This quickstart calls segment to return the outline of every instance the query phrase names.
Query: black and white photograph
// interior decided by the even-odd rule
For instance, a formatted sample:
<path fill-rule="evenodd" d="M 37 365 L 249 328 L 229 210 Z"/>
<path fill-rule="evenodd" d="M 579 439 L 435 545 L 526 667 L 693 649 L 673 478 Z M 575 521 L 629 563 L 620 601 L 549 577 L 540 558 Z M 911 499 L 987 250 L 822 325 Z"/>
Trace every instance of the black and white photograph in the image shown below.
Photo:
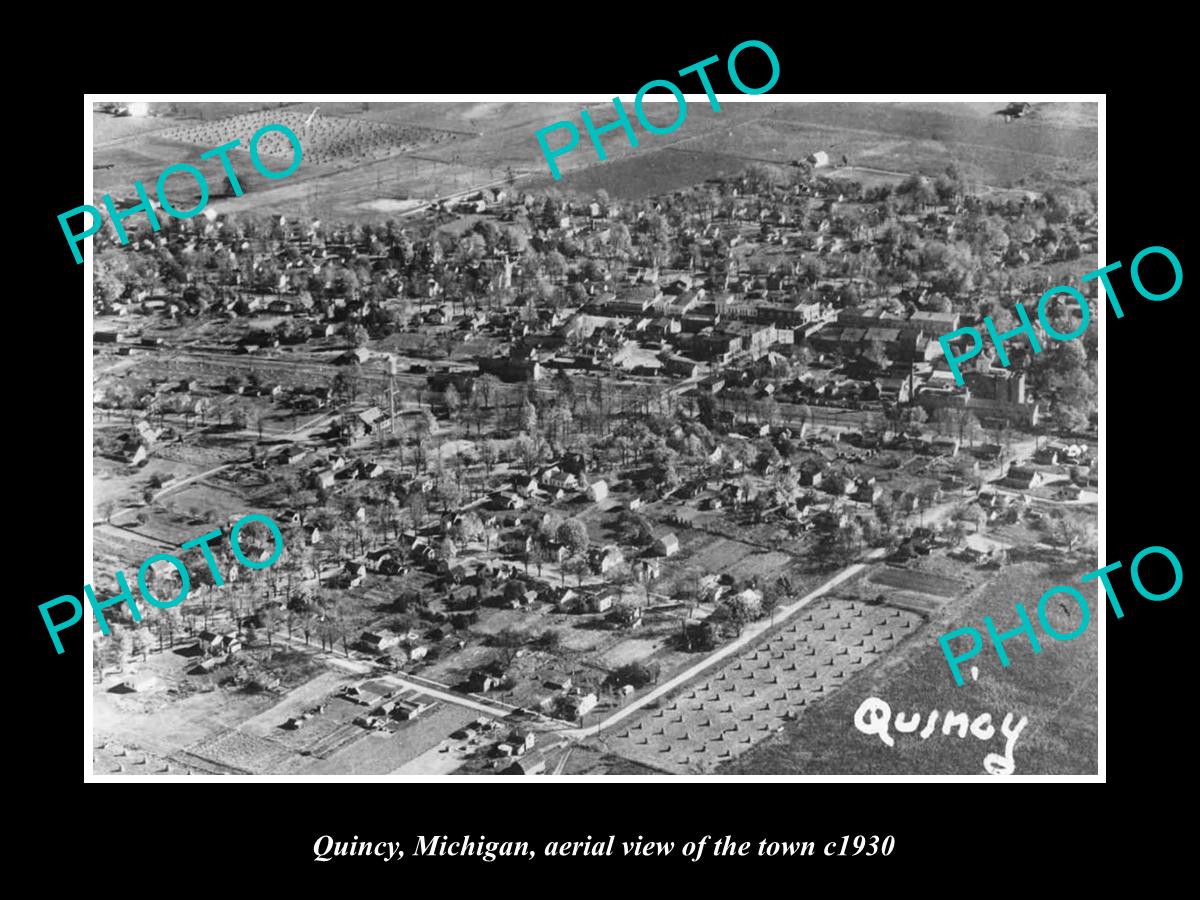
<path fill-rule="evenodd" d="M 82 206 L 61 217 L 63 265 L 79 267 L 89 298 L 90 585 L 68 598 L 41 597 L 45 645 L 88 644 L 68 660 L 87 681 L 88 780 L 463 780 L 515 776 L 585 780 L 1010 778 L 1056 776 L 1101 781 L 1102 584 L 1103 548 L 1100 329 L 1115 295 L 1130 309 L 1170 290 L 1174 256 L 1154 251 L 1104 278 L 1104 95 L 800 96 L 729 83 L 723 57 L 707 94 L 693 73 L 636 95 L 312 95 L 312 100 L 88 94 L 89 182 Z M 1148 590 L 1169 590 L 1171 561 L 1139 560 Z"/>

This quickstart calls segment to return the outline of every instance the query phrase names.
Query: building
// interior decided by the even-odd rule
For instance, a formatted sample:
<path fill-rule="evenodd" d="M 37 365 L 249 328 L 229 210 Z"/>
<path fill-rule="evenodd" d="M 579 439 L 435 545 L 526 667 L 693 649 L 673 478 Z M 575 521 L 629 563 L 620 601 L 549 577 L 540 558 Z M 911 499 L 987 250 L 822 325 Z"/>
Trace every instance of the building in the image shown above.
<path fill-rule="evenodd" d="M 1030 467 L 1012 464 L 1006 476 L 1006 482 L 1013 487 L 1024 490 L 1032 489 L 1041 486 L 1044 482 L 1044 475 L 1039 471 Z"/>
<path fill-rule="evenodd" d="M 606 612 L 612 609 L 614 601 L 612 595 L 594 595 L 588 599 L 587 604 L 588 610 L 593 613 L 601 613 Z"/>
<path fill-rule="evenodd" d="M 547 765 L 545 756 L 540 750 L 515 758 L 511 765 L 501 771 L 501 774 L 531 776 L 543 773 L 546 769 Z"/>
<path fill-rule="evenodd" d="M 366 649 L 373 652 L 384 652 L 400 644 L 400 637 L 393 633 L 385 631 L 375 632 L 366 631 L 360 636 L 359 643 Z"/>
<path fill-rule="evenodd" d="M 679 552 L 680 546 L 677 536 L 673 533 L 668 533 L 657 540 L 655 544 L 655 550 L 659 555 L 669 557 Z"/>

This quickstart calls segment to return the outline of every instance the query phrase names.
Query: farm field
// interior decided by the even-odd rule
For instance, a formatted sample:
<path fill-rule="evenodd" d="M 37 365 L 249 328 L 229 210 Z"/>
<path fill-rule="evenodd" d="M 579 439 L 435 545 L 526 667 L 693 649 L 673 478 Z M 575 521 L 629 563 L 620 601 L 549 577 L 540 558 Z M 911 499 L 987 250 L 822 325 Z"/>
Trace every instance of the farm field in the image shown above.
<path fill-rule="evenodd" d="M 809 710 L 799 721 L 787 724 L 784 731 L 720 770 L 724 773 L 837 774 L 984 774 L 982 762 L 987 753 L 1004 754 L 1004 740 L 998 736 L 989 741 L 943 734 L 940 728 L 926 740 L 891 730 L 896 745 L 888 748 L 878 736 L 859 733 L 854 724 L 855 711 L 867 697 L 877 697 L 908 718 L 919 712 L 923 722 L 932 710 L 968 712 L 972 718 L 987 712 L 998 725 L 1007 713 L 1030 720 L 1014 745 L 1015 773 L 1084 774 L 1097 771 L 1096 727 L 1097 633 L 1095 621 L 1082 636 L 1070 642 L 1042 641 L 1042 653 L 1034 655 L 1025 639 L 1014 639 L 1006 645 L 1012 663 L 1005 669 L 988 647 L 964 669 L 965 685 L 957 688 L 937 640 L 946 631 L 966 625 L 981 627 L 982 616 L 990 614 L 1003 629 L 1017 623 L 1013 603 L 1019 599 L 1028 609 L 1051 585 L 1075 583 L 1083 563 L 1060 559 L 1050 564 L 1030 562 L 1008 565 L 991 582 L 963 598 L 958 609 L 933 618 L 882 664 L 860 672 L 837 694 Z M 1051 622 L 1060 630 L 1069 631 L 1080 623 L 1055 609 Z M 978 680 L 971 681 L 970 666 L 978 666 Z"/>
<path fill-rule="evenodd" d="M 771 736 L 809 705 L 838 690 L 858 671 L 895 648 L 916 631 L 921 619 L 913 613 L 851 601 L 823 598 L 765 640 L 737 656 L 731 663 L 660 704 L 659 708 L 601 738 L 608 751 L 677 774 L 707 772 L 745 752 Z"/>
<path fill-rule="evenodd" d="M 907 569 L 897 569 L 889 567 L 882 567 L 873 573 L 869 580 L 873 583 L 912 592 L 931 594 L 943 598 L 949 598 L 961 593 L 966 586 L 960 582 L 928 573 Z"/>
<path fill-rule="evenodd" d="M 845 154 L 852 165 L 936 174 L 955 161 L 972 181 L 999 187 L 1032 186 L 1067 176 L 1066 163 L 1074 164 L 1072 182 L 1095 177 L 1095 108 L 1085 104 L 1045 104 L 1041 117 L 1005 124 L 982 105 L 962 110 L 918 104 L 838 103 L 740 103 L 734 95 L 716 113 L 705 103 L 690 103 L 686 122 L 672 135 L 651 135 L 639 129 L 637 148 L 630 147 L 622 132 L 605 136 L 606 161 L 600 161 L 586 141 L 558 160 L 564 178 L 556 182 L 550 175 L 533 133 L 555 121 L 579 121 L 580 103 L 303 103 L 262 110 L 262 104 L 225 104 L 228 110 L 206 110 L 201 121 L 187 104 L 174 104 L 183 116 L 123 120 L 95 113 L 96 165 L 95 182 L 97 198 L 105 191 L 131 197 L 134 180 L 150 183 L 166 165 L 185 161 L 199 166 L 213 186 L 224 182 L 218 160 L 199 161 L 199 152 L 272 120 L 300 128 L 318 106 L 310 131 L 302 134 L 307 159 L 296 173 L 281 181 L 266 180 L 254 172 L 244 149 L 231 156 L 247 194 L 240 198 L 224 197 L 217 187 L 210 202 L 216 211 L 308 212 L 347 220 L 382 221 L 415 207 L 412 200 L 450 194 L 501 182 L 511 167 L 520 189 L 592 193 L 603 188 L 615 197 L 636 198 L 670 191 L 737 170 L 752 160 L 786 163 L 823 149 L 835 160 Z M 588 106 L 599 126 L 612 119 L 611 103 Z M 653 102 L 646 109 L 662 118 Z"/>

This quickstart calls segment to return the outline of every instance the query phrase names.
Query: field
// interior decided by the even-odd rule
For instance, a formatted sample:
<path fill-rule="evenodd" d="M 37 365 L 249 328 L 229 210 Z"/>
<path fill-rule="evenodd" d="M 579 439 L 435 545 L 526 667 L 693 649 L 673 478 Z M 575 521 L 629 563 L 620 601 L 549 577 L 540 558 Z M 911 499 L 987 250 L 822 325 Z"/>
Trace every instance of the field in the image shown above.
<path fill-rule="evenodd" d="M 272 124 L 281 124 L 291 129 L 301 139 L 304 159 L 317 166 L 335 163 L 359 163 L 414 149 L 419 146 L 455 139 L 454 134 L 416 126 L 400 126 L 355 118 L 313 115 L 290 110 L 269 110 L 176 127 L 162 133 L 164 138 L 205 148 L 217 147 L 236 140 L 248 148 L 251 136 L 261 127 Z M 294 151 L 286 135 L 275 131 L 264 136 L 258 145 L 260 154 L 290 159 Z"/>
<path fill-rule="evenodd" d="M 151 185 L 161 170 L 175 161 L 197 164 L 215 188 L 210 203 L 216 211 L 300 212 L 340 220 L 382 221 L 419 208 L 430 199 L 504 183 L 511 167 L 518 189 L 552 189 L 589 195 L 602 188 L 615 197 L 639 198 L 676 190 L 759 161 L 785 164 L 819 150 L 869 171 L 936 174 L 953 161 L 979 186 L 1036 188 L 1068 177 L 1071 183 L 1094 181 L 1096 153 L 1095 106 L 1086 104 L 1042 104 L 1037 116 L 1004 125 L 991 104 L 741 103 L 731 96 L 718 114 L 705 103 L 690 103 L 684 123 L 671 135 L 653 135 L 638 129 L 638 147 L 631 147 L 622 131 L 605 135 L 606 161 L 599 160 L 585 133 L 578 147 L 558 159 L 563 179 L 552 179 L 533 133 L 559 120 L 579 122 L 580 103 L 301 103 L 263 110 L 263 104 L 224 104 L 218 111 L 187 104 L 154 104 L 158 119 L 118 119 L 95 113 L 96 165 L 96 192 L 130 197 L 135 179 Z M 236 137 L 247 138 L 259 124 L 276 120 L 295 128 L 305 148 L 305 161 L 296 173 L 281 181 L 266 180 L 252 170 L 244 150 L 231 156 L 247 193 L 239 198 L 221 196 L 224 177 L 218 160 L 198 161 L 199 152 Z M 611 103 L 588 106 L 599 126 L 612 120 Z M 268 140 L 286 151 L 286 139 L 274 134 Z M 308 129 L 301 130 L 314 108 L 319 108 Z M 646 106 L 656 121 L 666 114 Z"/>
<path fill-rule="evenodd" d="M 424 700 L 430 707 L 414 721 L 393 724 L 388 732 L 368 731 L 352 722 L 368 708 L 331 695 L 343 684 L 363 681 L 344 672 L 320 671 L 320 664 L 302 653 L 298 657 L 315 665 L 315 671 L 299 674 L 300 685 L 282 696 L 245 694 L 212 687 L 169 699 L 160 690 L 147 694 L 119 694 L 97 691 L 96 771 L 133 775 L 188 772 L 239 774 L 388 774 L 441 742 L 450 733 L 478 715 L 466 709 L 422 696 L 419 691 L 381 683 L 377 686 L 394 698 Z M 153 655 L 140 671 L 157 673 L 166 685 L 205 680 L 182 674 L 179 654 Z M 294 731 L 282 727 L 285 721 L 319 705 L 323 710 Z"/>
<path fill-rule="evenodd" d="M 956 105 L 930 109 L 891 105 L 830 103 L 826 104 L 798 104 L 776 107 L 771 115 L 740 127 L 734 135 L 715 132 L 682 142 L 685 148 L 721 153 L 750 145 L 763 161 L 783 163 L 805 156 L 814 149 L 824 149 L 835 163 L 845 155 L 851 165 L 932 175 L 941 172 L 951 162 L 957 163 L 970 181 L 1007 188 L 1051 177 L 1059 183 L 1068 171 L 1072 181 L 1094 181 L 1096 156 L 1095 125 L 1085 114 L 1072 117 L 1077 124 L 1066 126 L 1043 119 L 1030 119 L 1006 124 L 996 116 L 981 117 Z"/>
<path fill-rule="evenodd" d="M 878 697 L 907 718 L 919 713 L 925 722 L 932 710 L 968 712 L 972 718 L 987 712 L 998 726 L 1007 713 L 1030 720 L 1013 747 L 1016 773 L 1093 774 L 1097 767 L 1096 727 L 1097 631 L 1095 621 L 1081 637 L 1066 643 L 1044 638 L 1041 653 L 1035 656 L 1024 638 L 1008 641 L 1010 666 L 1004 669 L 988 647 L 964 669 L 965 685 L 957 688 L 936 638 L 948 630 L 966 625 L 980 626 L 983 615 L 993 615 L 999 629 L 1016 624 L 1013 602 L 1020 599 L 1031 611 L 1038 597 L 1053 584 L 1075 584 L 1085 562 L 1057 559 L 1050 564 L 1028 562 L 1006 566 L 991 583 L 967 595 L 958 609 L 933 618 L 908 642 L 880 665 L 861 672 L 842 691 L 813 708 L 778 735 L 721 770 L 727 774 L 769 773 L 782 774 L 982 774 L 984 755 L 1004 753 L 1004 739 L 998 734 L 989 741 L 943 734 L 940 729 L 924 740 L 915 734 L 893 734 L 894 746 L 886 746 L 879 736 L 860 733 L 854 723 L 856 710 L 867 697 Z M 1076 614 L 1051 623 L 1065 632 L 1079 624 Z M 978 668 L 978 680 L 971 680 L 971 666 Z M 1065 615 L 1055 608 L 1051 616 Z"/>
<path fill-rule="evenodd" d="M 920 617 L 908 612 L 857 602 L 823 598 L 764 641 L 742 653 L 720 670 L 626 727 L 618 726 L 615 733 L 601 736 L 608 751 L 676 774 L 708 772 L 747 751 L 776 732 L 809 705 L 838 690 L 850 677 L 899 645 L 918 628 Z"/>
<path fill-rule="evenodd" d="M 893 587 L 905 591 L 928 594 L 943 598 L 950 598 L 962 592 L 966 585 L 954 580 L 910 569 L 899 569 L 884 567 L 869 576 L 872 583 Z"/>

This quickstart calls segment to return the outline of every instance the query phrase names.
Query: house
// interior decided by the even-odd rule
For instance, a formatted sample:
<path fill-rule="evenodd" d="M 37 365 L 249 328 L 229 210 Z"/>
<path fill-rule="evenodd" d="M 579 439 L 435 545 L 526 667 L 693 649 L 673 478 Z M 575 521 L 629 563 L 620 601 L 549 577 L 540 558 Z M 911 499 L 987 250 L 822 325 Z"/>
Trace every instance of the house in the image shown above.
<path fill-rule="evenodd" d="M 571 704 L 575 718 L 581 717 L 595 708 L 598 703 L 598 696 L 594 693 L 590 693 L 571 698 Z"/>
<path fill-rule="evenodd" d="M 655 550 L 659 555 L 667 557 L 672 556 L 679 552 L 680 546 L 677 536 L 673 533 L 668 533 L 657 540 L 655 544 Z"/>
<path fill-rule="evenodd" d="M 641 606 L 624 606 L 617 610 L 614 615 L 616 623 L 622 627 L 633 628 L 640 627 L 643 623 L 643 612 Z"/>
<path fill-rule="evenodd" d="M 235 632 L 217 633 L 205 630 L 198 635 L 198 644 L 205 652 L 217 655 L 234 653 L 241 649 L 241 643 Z"/>
<path fill-rule="evenodd" d="M 513 764 L 502 770 L 500 774 L 532 776 L 542 773 L 546 770 L 547 764 L 545 756 L 539 750 L 514 759 Z"/>
<path fill-rule="evenodd" d="M 479 693 L 484 693 L 490 691 L 499 684 L 499 680 L 489 673 L 481 670 L 477 670 L 471 674 L 468 681 L 469 689 L 474 692 Z"/>
<path fill-rule="evenodd" d="M 490 500 L 491 508 L 498 509 L 515 510 L 523 508 L 525 504 L 524 499 L 514 492 L 508 491 L 500 491 L 491 495 Z"/>
<path fill-rule="evenodd" d="M 579 600 L 579 596 L 576 591 L 570 588 L 563 588 L 554 601 L 558 611 L 562 612 L 571 611 Z"/>
<path fill-rule="evenodd" d="M 1027 490 L 1041 486 L 1044 482 L 1044 477 L 1041 472 L 1032 468 L 1012 464 L 1005 479 L 1008 484 L 1018 489 Z"/>
<path fill-rule="evenodd" d="M 589 498 L 594 502 L 599 502 L 605 499 L 608 495 L 608 484 L 603 480 L 598 480 L 588 486 L 587 491 Z"/>
<path fill-rule="evenodd" d="M 373 632 L 367 631 L 361 635 L 359 642 L 365 649 L 375 652 L 383 652 L 397 646 L 400 642 L 400 636 L 387 631 Z"/>
<path fill-rule="evenodd" d="M 1059 456 L 1061 449 L 1052 445 L 1047 445 L 1036 451 L 1033 457 L 1034 461 L 1043 465 L 1057 465 L 1059 461 Z"/>
<path fill-rule="evenodd" d="M 761 610 L 762 602 L 762 593 L 747 587 L 736 595 L 736 599 L 742 603 L 751 616 L 757 616 Z"/>
<path fill-rule="evenodd" d="M 852 496 L 855 501 L 872 504 L 881 499 L 884 493 L 883 489 L 880 485 L 866 482 L 861 482 L 857 487 Z"/>
<path fill-rule="evenodd" d="M 624 558 L 620 549 L 614 545 L 609 545 L 603 548 L 593 550 L 590 555 L 591 568 L 597 573 L 602 575 L 623 564 Z"/>
<path fill-rule="evenodd" d="M 941 437 L 933 440 L 931 444 L 931 448 L 936 454 L 953 457 L 958 454 L 960 447 L 960 443 L 957 439 Z"/>
<path fill-rule="evenodd" d="M 391 715 L 395 718 L 404 721 L 412 720 L 429 708 L 429 704 L 413 700 L 402 699 L 395 702 L 391 711 Z"/>
<path fill-rule="evenodd" d="M 531 730 L 526 731 L 515 731 L 510 738 L 511 742 L 518 747 L 526 751 L 532 750 L 536 745 L 536 733 Z"/>
<path fill-rule="evenodd" d="M 151 690 L 158 686 L 159 682 L 157 677 L 150 673 L 144 673 L 132 676 L 121 683 L 121 687 L 130 692 L 146 692 Z"/>
<path fill-rule="evenodd" d="M 331 469 L 323 469 L 314 472 L 311 477 L 312 486 L 317 489 L 328 489 L 332 488 L 335 482 L 335 472 Z"/>
<path fill-rule="evenodd" d="M 573 681 L 570 674 L 563 672 L 553 671 L 544 680 L 545 685 L 553 690 L 566 691 L 572 687 Z"/>
<path fill-rule="evenodd" d="M 552 468 L 542 473 L 541 480 L 543 485 L 548 489 L 563 490 L 567 490 L 574 489 L 579 484 L 575 475 L 557 468 Z"/>
<path fill-rule="evenodd" d="M 614 600 L 613 595 L 594 595 L 588 598 L 587 605 L 588 612 L 599 613 L 606 612 L 612 609 Z"/>

